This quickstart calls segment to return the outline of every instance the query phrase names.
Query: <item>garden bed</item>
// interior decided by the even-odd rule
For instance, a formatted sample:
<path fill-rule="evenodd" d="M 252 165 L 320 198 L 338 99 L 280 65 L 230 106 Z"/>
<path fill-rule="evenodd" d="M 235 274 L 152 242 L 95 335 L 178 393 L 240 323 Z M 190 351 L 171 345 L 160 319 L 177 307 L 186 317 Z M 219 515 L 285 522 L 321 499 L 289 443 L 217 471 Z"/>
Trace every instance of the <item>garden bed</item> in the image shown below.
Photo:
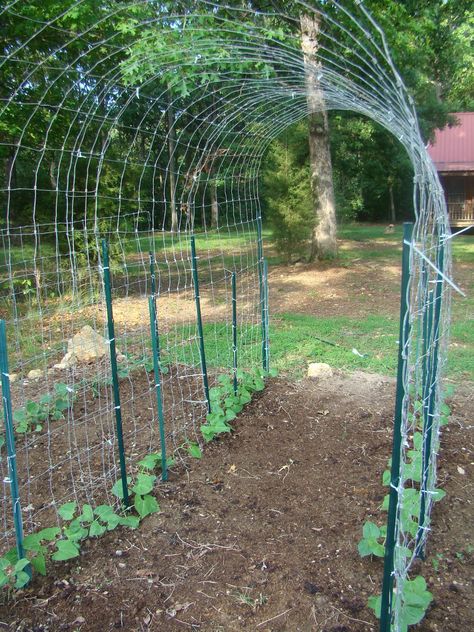
<path fill-rule="evenodd" d="M 380 592 L 382 561 L 359 558 L 357 548 L 364 520 L 371 519 L 381 524 L 385 517 L 378 509 L 385 493 L 380 481 L 390 451 L 394 383 L 380 376 L 358 373 L 346 377 L 339 375 L 323 382 L 274 380 L 247 408 L 235 424 L 235 434 L 208 445 L 201 461 L 193 461 L 188 471 L 181 465 L 171 471 L 169 482 L 156 488 L 162 512 L 147 518 L 138 531 L 120 530 L 94 541 L 85 541 L 80 559 L 51 565 L 47 578 L 35 578 L 31 586 L 0 607 L 0 628 L 21 631 L 49 631 L 162 630 L 168 632 L 189 629 L 230 632 L 236 630 L 346 632 L 377 630 L 377 622 L 366 605 L 368 596 Z M 440 465 L 440 486 L 446 489 L 447 497 L 435 507 L 427 560 L 422 570 L 435 599 L 425 619 L 415 630 L 453 632 L 474 627 L 472 565 L 473 430 L 467 412 L 472 409 L 472 393 L 458 389 L 451 422 L 445 430 Z"/>

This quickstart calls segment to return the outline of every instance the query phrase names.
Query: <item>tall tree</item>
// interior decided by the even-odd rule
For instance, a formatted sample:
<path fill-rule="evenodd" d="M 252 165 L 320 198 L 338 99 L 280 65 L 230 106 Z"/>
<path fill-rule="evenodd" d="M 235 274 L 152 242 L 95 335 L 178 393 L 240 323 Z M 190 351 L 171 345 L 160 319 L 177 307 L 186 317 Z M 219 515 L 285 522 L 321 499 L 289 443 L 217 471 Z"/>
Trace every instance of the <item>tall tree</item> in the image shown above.
<path fill-rule="evenodd" d="M 336 214 L 329 134 L 329 122 L 319 76 L 322 71 L 321 64 L 317 59 L 319 34 L 321 26 L 319 15 L 315 14 L 304 14 L 300 15 L 301 40 L 306 72 L 305 76 L 309 114 L 308 121 L 311 177 L 311 183 L 316 221 L 312 236 L 312 246 L 310 256 L 310 262 L 317 257 L 321 259 L 332 257 L 337 254 L 336 228 Z"/>

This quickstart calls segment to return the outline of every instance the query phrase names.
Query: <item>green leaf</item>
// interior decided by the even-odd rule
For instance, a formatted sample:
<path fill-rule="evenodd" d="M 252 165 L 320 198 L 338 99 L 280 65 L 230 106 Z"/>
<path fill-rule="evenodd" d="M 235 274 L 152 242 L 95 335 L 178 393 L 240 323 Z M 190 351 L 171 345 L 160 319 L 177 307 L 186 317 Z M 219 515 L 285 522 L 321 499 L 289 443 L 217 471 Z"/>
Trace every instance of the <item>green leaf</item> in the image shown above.
<path fill-rule="evenodd" d="M 123 491 L 122 480 L 120 477 L 113 486 L 111 492 L 121 500 L 125 499 L 124 498 Z M 127 477 L 127 481 L 128 485 L 130 485 L 132 481 L 131 477 Z"/>
<path fill-rule="evenodd" d="M 134 505 L 137 512 L 142 519 L 148 515 L 154 513 L 159 512 L 160 508 L 156 500 L 153 496 L 149 495 L 142 496 L 140 495 L 135 495 L 134 501 Z"/>
<path fill-rule="evenodd" d="M 66 503 L 59 508 L 58 511 L 59 514 L 63 520 L 71 520 L 74 516 L 76 510 L 76 506 L 77 506 L 76 502 L 68 502 L 70 503 Z"/>
<path fill-rule="evenodd" d="M 213 440 L 216 434 L 214 430 L 213 426 L 212 426 L 208 424 L 205 424 L 200 426 L 200 430 L 202 434 L 205 441 L 209 442 Z"/>
<path fill-rule="evenodd" d="M 442 500 L 446 495 L 446 491 L 440 488 L 439 488 L 435 490 L 433 494 L 433 498 L 434 502 L 437 502 Z"/>
<path fill-rule="evenodd" d="M 0 588 L 4 587 L 5 585 L 9 584 L 10 580 L 9 576 L 4 572 L 1 569 L 0 572 Z"/>
<path fill-rule="evenodd" d="M 364 557 L 368 556 L 372 554 L 371 548 L 367 540 L 363 539 L 358 543 L 358 552 L 360 556 L 360 557 Z"/>
<path fill-rule="evenodd" d="M 243 388 L 242 388 L 239 393 L 239 397 L 240 403 L 244 405 L 249 403 L 251 400 L 251 395 L 247 389 Z"/>
<path fill-rule="evenodd" d="M 80 552 L 78 545 L 74 542 L 70 540 L 61 540 L 57 542 L 57 550 L 52 556 L 53 561 L 65 561 L 79 556 Z"/>
<path fill-rule="evenodd" d="M 225 420 L 228 422 L 233 420 L 235 419 L 237 415 L 236 414 L 232 409 L 227 409 L 229 410 L 226 410 Z"/>
<path fill-rule="evenodd" d="M 127 516 L 125 517 L 120 517 L 120 522 L 118 523 L 122 526 L 128 527 L 134 529 L 138 528 L 140 524 L 140 519 L 136 516 Z"/>
<path fill-rule="evenodd" d="M 368 606 L 373 610 L 376 617 L 380 619 L 381 613 L 381 597 L 380 595 L 378 596 L 371 596 L 368 600 Z"/>
<path fill-rule="evenodd" d="M 76 542 L 78 542 L 88 536 L 88 530 L 81 526 L 80 522 L 74 521 L 69 527 L 64 530 L 64 533 L 69 540 Z"/>
<path fill-rule="evenodd" d="M 21 559 L 17 561 L 14 567 L 14 572 L 17 573 L 23 570 L 27 567 L 29 566 L 30 562 L 27 558 L 21 558 Z"/>
<path fill-rule="evenodd" d="M 35 570 L 36 571 L 43 576 L 46 576 L 46 559 L 44 553 L 40 552 L 38 554 L 31 559 L 31 564 Z"/>
<path fill-rule="evenodd" d="M 138 466 L 143 469 L 153 470 L 156 467 L 157 463 L 161 458 L 161 453 L 159 454 L 149 454 L 145 456 L 142 460 L 138 462 Z"/>
<path fill-rule="evenodd" d="M 7 559 L 3 557 L 1 558 L 0 559 L 0 571 L 4 571 L 5 570 L 11 566 L 11 562 Z"/>
<path fill-rule="evenodd" d="M 70 390 L 67 384 L 63 383 L 56 383 L 54 387 L 56 394 L 57 395 L 64 398 L 68 398 L 70 394 Z"/>
<path fill-rule="evenodd" d="M 69 408 L 69 401 L 66 399 L 56 399 L 55 403 L 54 404 L 56 411 L 60 411 L 61 413 Z"/>
<path fill-rule="evenodd" d="M 27 551 L 40 551 L 43 547 L 40 541 L 39 534 L 30 534 L 24 537 L 23 544 L 23 548 Z"/>
<path fill-rule="evenodd" d="M 268 376 L 273 378 L 278 377 L 279 373 L 279 371 L 275 368 L 271 368 L 268 373 L 270 375 Z"/>
<path fill-rule="evenodd" d="M 41 409 L 39 404 L 33 401 L 28 401 L 26 404 L 26 413 L 30 416 L 34 418 L 37 417 L 40 412 Z"/>
<path fill-rule="evenodd" d="M 97 537 L 103 535 L 107 530 L 106 526 L 102 525 L 98 520 L 94 520 L 91 524 L 89 530 L 89 537 Z"/>
<path fill-rule="evenodd" d="M 87 504 L 85 504 L 82 509 L 82 513 L 79 519 L 82 522 L 92 522 L 94 519 L 94 514 L 91 505 Z"/>
<path fill-rule="evenodd" d="M 426 589 L 426 581 L 422 576 L 418 576 L 413 580 L 404 582 L 403 587 L 403 600 L 400 620 L 402 624 L 407 626 L 419 623 L 423 618 L 429 605 L 433 599 L 433 595 Z"/>
<path fill-rule="evenodd" d="M 390 470 L 385 470 L 383 474 L 382 480 L 382 484 L 385 486 L 390 486 L 391 478 L 391 474 Z"/>
<path fill-rule="evenodd" d="M 363 535 L 365 539 L 375 539 L 375 540 L 380 537 L 380 531 L 379 527 L 375 524 L 369 521 L 368 521 L 364 524 L 363 529 Z"/>
<path fill-rule="evenodd" d="M 218 387 L 214 387 L 209 390 L 209 395 L 211 402 L 219 401 L 221 397 L 221 389 Z"/>
<path fill-rule="evenodd" d="M 20 589 L 27 585 L 30 581 L 31 579 L 30 575 L 26 572 L 25 571 L 21 571 L 17 573 L 16 574 L 16 580 L 15 585 L 14 583 L 15 588 Z"/>
<path fill-rule="evenodd" d="M 157 476 L 140 473 L 137 476 L 137 480 L 136 484 L 132 488 L 133 492 L 138 495 L 144 495 L 149 494 L 153 489 Z"/>
<path fill-rule="evenodd" d="M 191 457 L 198 459 L 202 459 L 202 452 L 198 444 L 193 442 L 188 442 L 186 448 Z"/>
<path fill-rule="evenodd" d="M 99 505 L 94 511 L 95 515 L 101 520 L 106 523 L 110 518 L 112 518 L 116 515 L 113 509 L 110 505 Z"/>

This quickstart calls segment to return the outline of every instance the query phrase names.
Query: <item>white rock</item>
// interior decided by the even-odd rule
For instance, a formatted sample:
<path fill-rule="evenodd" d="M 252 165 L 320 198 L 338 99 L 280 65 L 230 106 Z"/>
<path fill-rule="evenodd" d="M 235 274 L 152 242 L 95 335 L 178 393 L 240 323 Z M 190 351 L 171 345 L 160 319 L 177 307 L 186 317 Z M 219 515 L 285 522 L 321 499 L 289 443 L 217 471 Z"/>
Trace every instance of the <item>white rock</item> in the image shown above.
<path fill-rule="evenodd" d="M 68 354 L 70 353 L 76 358 L 78 362 L 88 362 L 95 359 L 100 358 L 107 354 L 109 350 L 109 346 L 106 339 L 95 331 L 92 327 L 86 324 L 74 337 L 68 341 Z"/>
<path fill-rule="evenodd" d="M 70 368 L 79 362 L 83 362 L 87 363 L 105 356 L 109 351 L 109 346 L 107 340 L 88 325 L 86 325 L 68 341 L 68 351 L 60 363 L 54 365 L 54 369 L 63 370 Z"/>
<path fill-rule="evenodd" d="M 39 369 L 32 369 L 34 370 L 30 370 L 27 376 L 28 379 L 33 380 L 37 380 L 43 377 L 43 371 Z"/>
<path fill-rule="evenodd" d="M 308 365 L 308 371 L 307 373 L 308 377 L 321 379 L 328 378 L 333 376 L 333 370 L 328 364 L 324 363 L 312 363 Z"/>

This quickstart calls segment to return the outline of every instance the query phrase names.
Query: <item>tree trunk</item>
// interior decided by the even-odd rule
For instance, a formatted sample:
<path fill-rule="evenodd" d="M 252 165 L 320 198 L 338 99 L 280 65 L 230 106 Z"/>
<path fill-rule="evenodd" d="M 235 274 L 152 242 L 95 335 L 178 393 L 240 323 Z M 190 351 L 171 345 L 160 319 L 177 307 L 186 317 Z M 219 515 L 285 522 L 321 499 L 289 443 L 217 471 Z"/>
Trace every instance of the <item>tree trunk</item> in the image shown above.
<path fill-rule="evenodd" d="M 320 16 L 314 15 L 301 15 L 300 20 L 302 48 L 306 72 L 305 77 L 307 93 L 307 101 L 310 114 L 308 119 L 311 181 L 316 222 L 313 232 L 310 260 L 330 258 L 337 254 L 335 200 L 334 195 L 332 165 L 330 151 L 328 117 L 318 75 L 322 68 L 321 64 L 317 59 L 318 45 L 318 38 L 320 30 Z"/>
<path fill-rule="evenodd" d="M 211 187 L 211 228 L 218 228 L 219 209 L 217 195 L 217 188 L 214 184 Z"/>
<path fill-rule="evenodd" d="M 176 134 L 174 126 L 175 120 L 172 99 L 172 94 L 169 95 L 167 112 L 168 120 L 168 137 L 169 159 L 168 177 L 170 198 L 171 222 L 171 232 L 178 232 L 178 219 L 176 203 L 176 158 L 175 154 L 176 148 Z"/>
<path fill-rule="evenodd" d="M 390 203 L 391 219 L 391 223 L 394 224 L 396 223 L 396 212 L 394 200 L 393 183 L 390 178 L 389 185 L 389 193 Z"/>

